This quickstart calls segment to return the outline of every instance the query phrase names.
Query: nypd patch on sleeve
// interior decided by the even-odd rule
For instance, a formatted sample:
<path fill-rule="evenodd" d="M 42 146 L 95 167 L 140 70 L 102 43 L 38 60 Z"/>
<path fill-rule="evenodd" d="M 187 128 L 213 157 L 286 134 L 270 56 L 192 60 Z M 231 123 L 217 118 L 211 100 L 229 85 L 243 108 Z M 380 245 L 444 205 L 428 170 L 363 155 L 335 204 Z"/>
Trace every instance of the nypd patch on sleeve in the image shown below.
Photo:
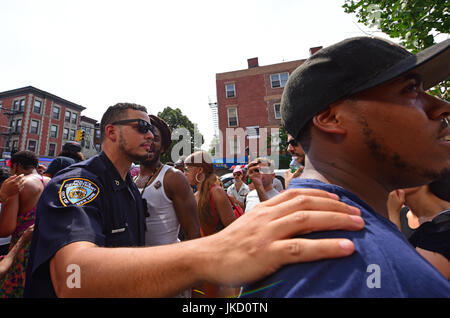
<path fill-rule="evenodd" d="M 81 206 L 86 204 L 92 201 L 96 198 L 99 193 L 99 188 L 96 184 L 91 181 L 87 179 L 79 178 L 69 178 L 71 179 L 64 180 L 59 191 L 59 196 L 61 203 L 65 206 L 72 205 Z"/>

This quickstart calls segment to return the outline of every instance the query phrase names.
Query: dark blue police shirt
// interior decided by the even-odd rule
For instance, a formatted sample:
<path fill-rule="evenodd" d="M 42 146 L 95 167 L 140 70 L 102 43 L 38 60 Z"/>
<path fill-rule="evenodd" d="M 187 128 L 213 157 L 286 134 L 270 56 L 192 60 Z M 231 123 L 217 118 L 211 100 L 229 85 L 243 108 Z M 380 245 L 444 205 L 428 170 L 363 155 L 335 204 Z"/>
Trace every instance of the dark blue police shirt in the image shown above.
<path fill-rule="evenodd" d="M 347 238 L 353 241 L 356 251 L 349 257 L 294 264 L 285 266 L 274 274 L 256 283 L 245 287 L 243 293 L 244 297 L 282 298 L 287 297 L 450 297 L 450 283 L 412 247 L 394 224 L 376 212 L 357 196 L 341 187 L 310 179 L 293 179 L 289 188 L 315 188 L 324 190 L 338 195 L 341 201 L 361 209 L 361 215 L 365 222 L 365 228 L 360 231 L 332 231 L 312 233 L 301 237 L 306 238 Z"/>
<path fill-rule="evenodd" d="M 125 182 L 104 152 L 88 160 L 70 166 L 62 171 L 50 181 L 43 191 L 37 206 L 37 214 L 31 248 L 31 254 L 27 274 L 25 297 L 56 297 L 55 292 L 50 278 L 49 261 L 57 251 L 66 245 L 79 241 L 88 241 L 102 247 L 117 247 L 144 246 L 145 236 L 144 205 L 140 194 L 128 172 Z"/>

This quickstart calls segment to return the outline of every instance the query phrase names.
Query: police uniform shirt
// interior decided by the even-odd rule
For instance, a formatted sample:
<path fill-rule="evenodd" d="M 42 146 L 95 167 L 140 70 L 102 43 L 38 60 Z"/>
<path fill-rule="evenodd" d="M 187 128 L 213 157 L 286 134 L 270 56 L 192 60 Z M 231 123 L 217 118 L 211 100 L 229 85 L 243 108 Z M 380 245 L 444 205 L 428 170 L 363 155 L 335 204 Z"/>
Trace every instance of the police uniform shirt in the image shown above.
<path fill-rule="evenodd" d="M 66 245 L 79 241 L 88 241 L 102 247 L 116 247 L 143 246 L 145 238 L 144 206 L 140 194 L 128 172 L 125 182 L 104 152 L 88 160 L 70 166 L 51 180 L 45 188 L 37 205 L 37 213 L 36 224 L 32 241 L 30 262 L 28 266 L 25 297 L 56 297 L 51 281 L 49 269 L 49 261 L 57 251 Z"/>

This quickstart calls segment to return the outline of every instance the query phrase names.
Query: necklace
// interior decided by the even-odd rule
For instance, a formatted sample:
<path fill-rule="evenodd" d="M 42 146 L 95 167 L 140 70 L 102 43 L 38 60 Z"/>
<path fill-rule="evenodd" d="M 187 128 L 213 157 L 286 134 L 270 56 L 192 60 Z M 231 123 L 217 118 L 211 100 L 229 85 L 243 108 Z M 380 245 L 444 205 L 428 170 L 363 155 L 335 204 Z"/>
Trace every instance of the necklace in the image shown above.
<path fill-rule="evenodd" d="M 158 175 L 163 166 L 161 163 L 160 164 L 156 171 L 150 176 L 149 177 L 142 190 L 141 195 L 142 196 L 145 190 L 154 180 Z"/>

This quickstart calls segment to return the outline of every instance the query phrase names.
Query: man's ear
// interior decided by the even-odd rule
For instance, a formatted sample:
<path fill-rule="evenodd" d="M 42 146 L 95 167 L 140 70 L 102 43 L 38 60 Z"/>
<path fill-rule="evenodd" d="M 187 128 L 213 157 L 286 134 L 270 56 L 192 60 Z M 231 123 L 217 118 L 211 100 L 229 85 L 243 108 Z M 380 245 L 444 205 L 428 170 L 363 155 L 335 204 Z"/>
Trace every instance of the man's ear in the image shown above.
<path fill-rule="evenodd" d="M 105 138 L 106 138 L 114 142 L 117 140 L 118 136 L 118 129 L 116 126 L 109 124 L 105 126 Z"/>
<path fill-rule="evenodd" d="M 341 116 L 340 111 L 340 107 L 337 105 L 332 104 L 331 106 L 320 112 L 313 117 L 313 125 L 323 132 L 335 134 L 345 134 L 346 130 L 341 120 L 340 121 Z"/>

